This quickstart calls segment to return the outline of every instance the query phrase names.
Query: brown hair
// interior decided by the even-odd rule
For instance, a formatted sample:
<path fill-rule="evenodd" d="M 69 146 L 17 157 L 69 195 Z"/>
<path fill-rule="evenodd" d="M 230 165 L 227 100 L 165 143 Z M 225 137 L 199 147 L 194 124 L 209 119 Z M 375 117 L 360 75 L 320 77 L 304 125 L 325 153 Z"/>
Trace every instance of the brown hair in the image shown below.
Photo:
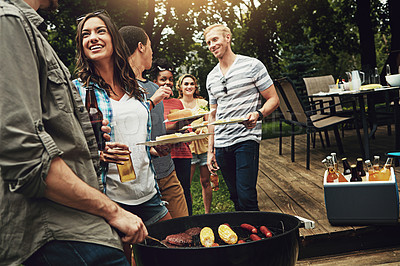
<path fill-rule="evenodd" d="M 196 90 L 195 91 L 193 95 L 194 99 L 195 98 L 203 99 L 203 97 L 201 97 L 199 93 L 198 82 L 194 75 L 188 74 L 182 74 L 184 75 L 180 76 L 178 80 L 176 85 L 176 89 L 177 89 L 179 94 L 178 98 L 182 98 L 183 96 L 182 90 L 181 86 L 184 79 L 188 77 L 192 78 L 194 82 Z"/>
<path fill-rule="evenodd" d="M 82 45 L 82 30 L 83 26 L 88 19 L 94 17 L 100 18 L 105 24 L 111 36 L 113 46 L 114 74 L 114 79 L 126 92 L 130 97 L 134 96 L 138 99 L 143 100 L 143 91 L 140 90 L 134 73 L 130 66 L 128 61 L 129 55 L 128 48 L 120 35 L 116 26 L 106 12 L 99 13 L 96 12 L 92 13 L 88 13 L 79 23 L 77 27 L 76 40 L 76 47 L 77 51 L 76 58 L 76 68 L 75 72 L 82 82 L 85 87 L 89 86 L 90 82 L 96 83 L 107 92 L 109 96 L 112 89 L 96 71 L 93 62 L 86 57 Z"/>

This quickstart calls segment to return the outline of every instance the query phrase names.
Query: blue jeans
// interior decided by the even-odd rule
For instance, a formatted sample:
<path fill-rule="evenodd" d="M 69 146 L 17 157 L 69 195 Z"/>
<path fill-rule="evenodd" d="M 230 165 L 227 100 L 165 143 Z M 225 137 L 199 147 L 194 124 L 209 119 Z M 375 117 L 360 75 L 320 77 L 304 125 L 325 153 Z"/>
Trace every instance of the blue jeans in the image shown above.
<path fill-rule="evenodd" d="M 122 250 L 97 244 L 74 241 L 62 241 L 54 240 L 46 244 L 37 251 L 27 260 L 23 264 L 27 266 L 34 266 L 38 265 L 45 266 L 55 265 L 59 266 L 82 265 L 88 266 L 90 265 L 125 266 L 130 266 Z"/>
<path fill-rule="evenodd" d="M 216 159 L 221 171 L 226 184 L 230 193 L 230 197 L 234 204 L 236 211 L 259 211 L 258 205 L 256 188 L 258 172 L 259 156 L 259 144 L 255 141 L 249 140 L 230 146 L 222 148 L 216 148 L 215 153 Z"/>
<path fill-rule="evenodd" d="M 188 214 L 191 216 L 193 211 L 192 208 L 192 203 L 190 179 L 191 167 L 191 158 L 173 158 L 173 161 L 175 166 L 175 170 L 178 178 L 183 188 L 188 210 Z"/>

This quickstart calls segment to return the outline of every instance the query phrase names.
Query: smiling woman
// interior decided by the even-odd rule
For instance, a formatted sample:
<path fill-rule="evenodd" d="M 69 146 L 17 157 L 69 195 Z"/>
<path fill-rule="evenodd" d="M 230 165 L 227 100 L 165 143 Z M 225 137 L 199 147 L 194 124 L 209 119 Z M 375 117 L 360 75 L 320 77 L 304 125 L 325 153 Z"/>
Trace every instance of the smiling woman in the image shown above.
<path fill-rule="evenodd" d="M 200 173 L 200 180 L 202 187 L 202 191 L 205 213 L 209 213 L 210 211 L 212 199 L 212 190 L 210 182 L 210 173 L 207 167 L 207 156 L 208 138 L 200 140 L 192 141 L 190 147 L 193 156 L 191 164 L 191 181 L 192 179 L 197 165 L 199 165 Z M 194 116 L 204 111 L 204 108 L 208 108 L 208 102 L 200 96 L 197 79 L 192 74 L 184 74 L 179 79 L 176 86 L 179 93 L 179 98 L 185 108 L 191 110 Z M 192 122 L 192 127 L 203 123 L 207 118 L 207 116 L 198 119 Z M 197 134 L 202 133 L 208 133 L 207 127 L 195 129 Z"/>
<path fill-rule="evenodd" d="M 79 79 L 73 80 L 84 102 L 85 100 L 87 87 L 93 87 L 99 107 L 104 116 L 109 120 L 112 127 L 111 136 L 112 142 L 108 142 L 100 155 L 103 164 L 102 177 L 106 195 L 126 210 L 140 217 L 147 226 L 160 220 L 172 218 L 162 201 L 156 181 L 150 152 L 156 152 L 154 148 L 135 144 L 150 141 L 151 131 L 150 104 L 146 99 L 145 91 L 138 87 L 135 74 L 129 64 L 129 50 L 111 19 L 105 12 L 94 12 L 86 15 L 78 24 L 76 40 L 77 52 L 77 72 Z M 134 171 L 136 175 L 136 179 L 125 180 L 120 176 L 117 165 L 124 165 L 128 160 L 132 161 Z M 125 254 L 130 261 L 132 252 L 129 243 L 125 243 L 124 248 Z M 156 102 L 162 101 L 164 96 L 159 95 L 152 98 Z"/>

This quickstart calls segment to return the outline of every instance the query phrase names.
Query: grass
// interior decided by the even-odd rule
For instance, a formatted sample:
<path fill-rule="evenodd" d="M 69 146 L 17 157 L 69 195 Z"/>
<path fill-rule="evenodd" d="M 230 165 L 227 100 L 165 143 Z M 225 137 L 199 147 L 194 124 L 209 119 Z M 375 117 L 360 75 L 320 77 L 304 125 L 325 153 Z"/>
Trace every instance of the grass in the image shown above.
<path fill-rule="evenodd" d="M 223 179 L 222 174 L 218 170 L 219 182 L 219 191 L 213 191 L 213 196 L 211 206 L 211 213 L 226 212 L 231 212 L 235 211 L 233 203 L 230 199 L 229 191 Z M 192 197 L 193 203 L 193 215 L 197 215 L 204 214 L 204 208 L 202 196 L 202 190 L 199 177 L 200 173 L 197 167 L 193 177 L 191 188 Z"/>
<path fill-rule="evenodd" d="M 229 191 L 225 183 L 221 173 L 218 170 L 219 180 L 219 190 L 213 192 L 213 195 L 211 207 L 211 213 L 226 212 L 231 212 L 235 211 L 233 203 L 230 199 Z M 204 214 L 204 208 L 202 196 L 202 191 L 200 182 L 199 177 L 199 171 L 197 167 L 193 177 L 191 189 L 193 204 L 193 215 L 197 215 Z M 275 138 L 279 136 L 279 121 L 272 121 L 274 122 L 263 123 L 263 128 L 262 139 Z M 291 127 L 283 122 L 283 136 L 289 136 L 290 134 Z M 295 127 L 296 134 L 301 134 L 305 132 L 302 128 Z"/>

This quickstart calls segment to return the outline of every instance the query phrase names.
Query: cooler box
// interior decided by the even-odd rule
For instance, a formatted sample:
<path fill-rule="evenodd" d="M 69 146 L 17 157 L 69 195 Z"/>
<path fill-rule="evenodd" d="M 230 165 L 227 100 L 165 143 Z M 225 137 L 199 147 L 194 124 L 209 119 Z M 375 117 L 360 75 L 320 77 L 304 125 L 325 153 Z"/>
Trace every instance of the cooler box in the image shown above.
<path fill-rule="evenodd" d="M 331 183 L 326 183 L 327 174 L 326 170 L 324 177 L 324 193 L 327 215 L 329 222 L 333 225 L 356 225 L 389 224 L 393 224 L 398 222 L 399 214 L 399 196 L 397 184 L 393 168 L 391 168 L 391 177 L 389 181 L 373 181 L 353 182 Z"/>

